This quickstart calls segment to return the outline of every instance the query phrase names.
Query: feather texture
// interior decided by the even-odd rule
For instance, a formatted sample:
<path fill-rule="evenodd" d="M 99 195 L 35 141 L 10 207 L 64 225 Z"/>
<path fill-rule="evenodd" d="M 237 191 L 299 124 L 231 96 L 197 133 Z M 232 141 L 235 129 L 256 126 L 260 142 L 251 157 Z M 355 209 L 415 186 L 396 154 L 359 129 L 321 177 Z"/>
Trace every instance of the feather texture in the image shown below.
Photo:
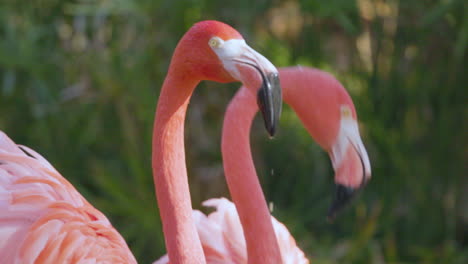
<path fill-rule="evenodd" d="M 137 263 L 121 235 L 114 229 L 108 219 L 84 199 L 77 190 L 39 154 L 27 147 L 17 145 L 0 130 L 0 263 L 33 263 L 37 264 L 46 263 Z"/>

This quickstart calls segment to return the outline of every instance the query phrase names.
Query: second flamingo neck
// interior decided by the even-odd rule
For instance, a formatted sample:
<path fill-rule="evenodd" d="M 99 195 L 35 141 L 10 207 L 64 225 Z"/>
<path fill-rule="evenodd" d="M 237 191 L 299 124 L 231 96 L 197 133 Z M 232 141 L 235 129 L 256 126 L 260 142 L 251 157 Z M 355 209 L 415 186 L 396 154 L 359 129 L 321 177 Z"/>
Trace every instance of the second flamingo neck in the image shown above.
<path fill-rule="evenodd" d="M 246 240 L 248 259 L 250 264 L 282 263 L 280 251 L 271 220 L 271 218 L 261 186 L 256 173 L 252 158 L 249 139 L 251 124 L 254 116 L 258 109 L 254 97 L 248 94 L 250 91 L 243 89 L 238 93 L 229 106 L 225 116 L 223 129 L 222 148 L 223 160 L 227 183 L 234 203 L 235 203 L 243 228 L 244 233 Z"/>

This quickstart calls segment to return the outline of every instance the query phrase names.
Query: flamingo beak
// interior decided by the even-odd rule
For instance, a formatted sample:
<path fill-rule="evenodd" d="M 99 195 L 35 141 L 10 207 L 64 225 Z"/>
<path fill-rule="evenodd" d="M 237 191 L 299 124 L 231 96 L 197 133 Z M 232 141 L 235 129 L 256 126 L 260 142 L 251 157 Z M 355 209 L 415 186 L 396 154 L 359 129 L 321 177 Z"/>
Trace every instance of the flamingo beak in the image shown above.
<path fill-rule="evenodd" d="M 264 75 L 262 74 L 263 79 L 261 88 L 258 90 L 257 97 L 257 103 L 263 117 L 265 127 L 271 137 L 275 135 L 281 112 L 282 108 L 282 93 L 279 81 L 278 73 L 274 72 L 269 74 Z"/>
<path fill-rule="evenodd" d="M 358 121 L 351 119 L 342 120 L 340 130 L 337 141 L 331 150 L 330 154 L 335 172 L 335 196 L 327 216 L 329 220 L 333 220 L 357 195 L 364 187 L 370 178 L 371 176 L 371 167 L 367 152 L 360 137 L 357 122 Z"/>
<path fill-rule="evenodd" d="M 225 41 L 214 36 L 210 41 L 210 45 L 212 49 L 216 54 L 222 63 L 226 71 L 235 79 L 242 82 L 249 90 L 257 92 L 257 103 L 263 117 L 265 126 L 268 133 L 272 138 L 275 134 L 277 129 L 282 108 L 282 92 L 279 79 L 278 71 L 271 62 L 262 55 L 247 45 L 243 39 L 233 39 Z"/>

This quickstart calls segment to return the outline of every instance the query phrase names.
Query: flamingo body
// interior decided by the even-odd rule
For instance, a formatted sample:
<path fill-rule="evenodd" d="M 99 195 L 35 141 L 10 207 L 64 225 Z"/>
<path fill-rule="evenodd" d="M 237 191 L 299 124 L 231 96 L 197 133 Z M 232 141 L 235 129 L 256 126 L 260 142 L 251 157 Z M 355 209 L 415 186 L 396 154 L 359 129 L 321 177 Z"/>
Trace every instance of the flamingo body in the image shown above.
<path fill-rule="evenodd" d="M 19 147 L 0 130 L 0 263 L 10 263 L 14 264 L 33 263 L 37 264 L 58 263 L 137 263 L 121 235 L 114 229 L 106 217 L 85 200 L 72 185 L 64 178 L 40 155 L 34 151 L 24 146 Z"/>

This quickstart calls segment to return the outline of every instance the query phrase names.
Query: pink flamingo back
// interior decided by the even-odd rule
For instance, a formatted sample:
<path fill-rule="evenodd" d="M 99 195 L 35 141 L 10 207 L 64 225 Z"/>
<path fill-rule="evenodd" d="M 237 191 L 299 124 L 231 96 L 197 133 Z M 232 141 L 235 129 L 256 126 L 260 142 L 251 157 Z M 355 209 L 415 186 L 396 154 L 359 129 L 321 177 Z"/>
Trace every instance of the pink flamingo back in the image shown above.
<path fill-rule="evenodd" d="M 24 146 L 18 146 L 0 130 L 0 263 L 137 263 L 124 240 L 104 215 L 87 202 L 71 184 L 64 178 L 40 155 L 34 151 Z"/>

